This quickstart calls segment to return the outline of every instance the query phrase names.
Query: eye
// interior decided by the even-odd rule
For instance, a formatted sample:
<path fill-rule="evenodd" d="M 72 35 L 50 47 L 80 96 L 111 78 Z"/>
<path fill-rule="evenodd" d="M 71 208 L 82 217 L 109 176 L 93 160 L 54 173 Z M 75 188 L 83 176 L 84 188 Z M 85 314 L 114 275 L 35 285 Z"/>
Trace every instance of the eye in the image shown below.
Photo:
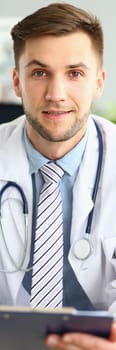
<path fill-rule="evenodd" d="M 43 78 L 47 76 L 47 72 L 43 70 L 36 70 L 32 72 L 33 77 L 34 77 L 37 78 L 35 77 L 39 78 Z"/>
<path fill-rule="evenodd" d="M 70 72 L 70 76 L 73 78 L 78 78 L 82 76 L 82 72 L 81 72 L 77 70 L 74 70 Z"/>

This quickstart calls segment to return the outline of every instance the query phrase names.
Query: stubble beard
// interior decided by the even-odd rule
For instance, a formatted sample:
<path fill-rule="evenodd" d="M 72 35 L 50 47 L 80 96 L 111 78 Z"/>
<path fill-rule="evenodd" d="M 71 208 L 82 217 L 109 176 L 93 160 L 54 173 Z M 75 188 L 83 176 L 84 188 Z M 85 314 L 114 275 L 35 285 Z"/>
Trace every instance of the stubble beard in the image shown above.
<path fill-rule="evenodd" d="M 56 136 L 49 132 L 45 126 L 41 125 L 41 124 L 37 119 L 36 117 L 32 116 L 33 115 L 29 112 L 28 112 L 23 106 L 26 117 L 27 120 L 30 125 L 34 130 L 37 134 L 46 140 L 53 142 L 61 142 L 69 140 L 73 137 L 83 128 L 86 123 L 88 118 L 89 112 L 84 114 L 83 117 L 76 119 L 74 123 L 70 128 L 70 129 L 65 131 L 61 136 Z"/>

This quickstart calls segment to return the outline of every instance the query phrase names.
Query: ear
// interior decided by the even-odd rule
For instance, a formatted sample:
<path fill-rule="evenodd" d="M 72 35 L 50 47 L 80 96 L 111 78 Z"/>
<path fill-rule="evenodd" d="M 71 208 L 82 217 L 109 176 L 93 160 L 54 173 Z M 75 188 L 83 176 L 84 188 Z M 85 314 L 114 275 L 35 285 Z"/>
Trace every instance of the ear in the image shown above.
<path fill-rule="evenodd" d="M 98 98 L 100 97 L 102 93 L 104 88 L 104 84 L 106 76 L 106 74 L 104 70 L 103 69 L 99 69 L 98 73 L 97 74 L 96 85 L 95 89 L 94 98 Z"/>
<path fill-rule="evenodd" d="M 13 79 L 13 84 L 16 96 L 19 97 L 21 97 L 20 84 L 19 78 L 19 74 L 17 70 L 16 69 L 15 67 L 13 71 L 13 77 L 12 75 Z"/>

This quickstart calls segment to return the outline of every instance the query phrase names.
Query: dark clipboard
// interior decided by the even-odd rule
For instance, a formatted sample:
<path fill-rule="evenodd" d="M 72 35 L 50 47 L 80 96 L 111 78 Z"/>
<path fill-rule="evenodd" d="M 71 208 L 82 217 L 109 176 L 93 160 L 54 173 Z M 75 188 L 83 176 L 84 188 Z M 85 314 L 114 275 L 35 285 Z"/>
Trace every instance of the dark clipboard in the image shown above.
<path fill-rule="evenodd" d="M 46 335 L 53 333 L 59 334 L 63 334 L 67 332 L 84 332 L 92 334 L 99 336 L 108 338 L 110 334 L 111 326 L 113 321 L 113 317 L 106 312 L 83 311 L 79 311 L 79 312 L 74 309 L 63 309 L 58 311 L 52 310 L 33 310 L 29 308 L 13 307 L 2 306 L 0 309 L 0 349 L 5 350 L 44 350 L 48 349 L 45 345 L 44 338 L 45 340 Z"/>

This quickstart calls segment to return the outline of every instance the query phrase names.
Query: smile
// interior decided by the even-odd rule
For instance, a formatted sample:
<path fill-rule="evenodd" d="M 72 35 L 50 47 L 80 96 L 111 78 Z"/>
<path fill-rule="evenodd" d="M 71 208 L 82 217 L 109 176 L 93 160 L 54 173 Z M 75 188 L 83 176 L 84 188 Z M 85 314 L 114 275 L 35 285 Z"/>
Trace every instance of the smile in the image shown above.
<path fill-rule="evenodd" d="M 52 119 L 57 118 L 61 118 L 65 116 L 70 113 L 71 113 L 71 109 L 70 111 L 62 111 L 64 110 L 60 111 L 58 111 L 54 110 L 56 111 L 50 110 L 52 111 L 43 111 L 43 114 L 46 115 L 47 118 Z"/>

